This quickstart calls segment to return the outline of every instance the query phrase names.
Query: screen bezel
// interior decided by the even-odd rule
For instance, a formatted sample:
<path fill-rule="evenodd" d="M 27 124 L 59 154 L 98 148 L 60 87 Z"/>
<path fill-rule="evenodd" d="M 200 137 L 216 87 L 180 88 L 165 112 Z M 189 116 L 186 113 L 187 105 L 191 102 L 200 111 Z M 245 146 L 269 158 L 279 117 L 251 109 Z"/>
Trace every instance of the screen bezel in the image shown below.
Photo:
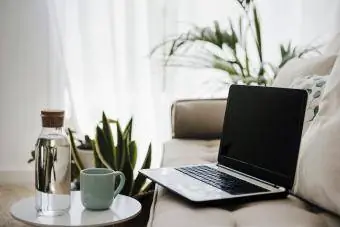
<path fill-rule="evenodd" d="M 240 172 L 248 173 L 251 171 L 256 176 L 261 176 L 260 180 L 268 182 L 274 185 L 286 187 L 284 188 L 288 189 L 292 189 L 294 183 L 295 175 L 289 176 L 263 168 L 235 159 L 229 157 L 223 154 L 222 149 L 222 142 L 224 137 L 227 136 L 224 132 L 226 131 L 227 123 L 226 121 L 228 109 L 233 107 L 232 100 L 228 99 L 224 118 L 223 131 L 221 137 L 220 148 L 219 146 L 218 163 L 221 165 Z M 287 90 L 289 89 L 295 91 L 296 95 L 301 95 L 301 106 L 300 110 L 301 119 L 297 128 L 300 132 L 300 137 L 302 136 L 302 132 L 304 120 L 306 106 L 308 95 L 307 91 L 298 89 L 282 88 L 276 88 L 262 87 L 262 89 L 268 89 L 273 90 L 269 92 L 275 92 L 275 89 L 283 89 Z M 239 89 L 241 86 L 241 89 L 261 89 L 261 87 L 250 86 L 240 85 L 231 85 L 229 92 L 229 97 L 232 97 L 234 89 Z M 294 167 L 296 171 L 296 169 L 298 158 L 294 161 Z M 299 152 L 301 141 L 300 139 L 299 147 L 295 148 Z"/>

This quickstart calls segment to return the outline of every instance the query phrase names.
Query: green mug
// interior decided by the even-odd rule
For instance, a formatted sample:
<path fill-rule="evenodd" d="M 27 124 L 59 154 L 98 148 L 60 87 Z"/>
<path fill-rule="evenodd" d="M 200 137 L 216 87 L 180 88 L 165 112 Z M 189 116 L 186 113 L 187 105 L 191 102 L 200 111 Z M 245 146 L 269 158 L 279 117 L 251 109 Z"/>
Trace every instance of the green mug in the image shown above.
<path fill-rule="evenodd" d="M 80 184 L 81 200 L 84 207 L 88 209 L 95 210 L 101 210 L 108 209 L 111 205 L 115 197 L 120 193 L 124 186 L 125 182 L 125 177 L 122 172 L 104 168 L 89 168 L 80 171 Z M 119 175 L 120 181 L 118 186 L 116 189 L 116 179 Z"/>

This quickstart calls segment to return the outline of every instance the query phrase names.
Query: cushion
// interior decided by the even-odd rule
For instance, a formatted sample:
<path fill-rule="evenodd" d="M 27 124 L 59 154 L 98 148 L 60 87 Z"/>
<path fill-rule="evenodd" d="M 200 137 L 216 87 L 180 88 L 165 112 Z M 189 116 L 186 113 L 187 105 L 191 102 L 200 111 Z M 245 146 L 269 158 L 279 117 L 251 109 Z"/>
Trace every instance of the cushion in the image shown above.
<path fill-rule="evenodd" d="M 199 139 L 197 138 L 211 139 L 215 139 L 219 138 L 222 131 L 224 116 L 226 105 L 226 99 L 195 99 L 191 100 L 181 100 L 177 101 L 172 105 L 172 109 L 171 113 L 172 117 L 172 134 L 174 138 Z"/>
<path fill-rule="evenodd" d="M 319 111 L 309 128 L 302 139 L 301 143 L 300 154 L 296 176 L 296 180 L 294 190 L 299 196 L 328 210 L 336 213 L 340 215 L 340 58 L 338 58 L 326 84 L 324 94 L 321 99 Z"/>
<path fill-rule="evenodd" d="M 244 227 L 285 227 L 289 226 L 310 227 L 331 227 L 340 226 L 340 219 L 319 210 L 311 211 L 311 207 L 291 195 L 286 199 L 256 202 L 240 204 L 226 204 L 223 206 L 196 206 L 192 204 L 161 187 L 157 186 L 155 197 L 149 219 L 148 227 L 185 227 L 189 226 L 202 227 L 210 226 L 221 227 L 229 227 L 233 226 Z M 195 140 L 174 139 L 164 144 L 164 150 L 162 166 L 178 166 L 187 164 L 210 163 L 217 161 L 217 157 L 219 141 L 215 140 L 211 141 Z"/>
<path fill-rule="evenodd" d="M 305 133 L 314 119 L 319 110 L 319 103 L 323 94 L 325 85 L 327 81 L 328 77 L 328 76 L 311 75 L 306 77 L 294 79 L 292 83 L 289 87 L 299 89 L 303 89 L 307 91 L 308 93 L 308 98 L 307 103 L 304 123 L 303 130 L 303 134 Z"/>
<path fill-rule="evenodd" d="M 322 52 L 327 55 L 331 55 L 338 54 L 340 50 L 340 33 L 338 33 L 333 37 L 331 39 L 325 47 L 324 51 Z"/>
<path fill-rule="evenodd" d="M 329 75 L 333 67 L 337 55 L 329 55 L 327 56 L 320 56 L 303 59 L 302 58 L 290 60 L 286 65 L 282 67 L 274 81 L 273 86 L 276 87 L 289 87 L 295 78 L 302 78 L 311 75 Z"/>

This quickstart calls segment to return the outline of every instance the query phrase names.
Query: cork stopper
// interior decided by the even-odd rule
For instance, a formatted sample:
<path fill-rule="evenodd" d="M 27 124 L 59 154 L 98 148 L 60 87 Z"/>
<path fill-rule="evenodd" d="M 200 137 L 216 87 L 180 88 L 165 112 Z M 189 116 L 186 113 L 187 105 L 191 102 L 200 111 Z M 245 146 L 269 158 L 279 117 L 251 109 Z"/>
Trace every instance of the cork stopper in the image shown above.
<path fill-rule="evenodd" d="M 62 127 L 63 125 L 64 115 L 64 111 L 62 110 L 43 110 L 41 111 L 42 125 L 44 127 L 51 128 L 55 128 Z"/>

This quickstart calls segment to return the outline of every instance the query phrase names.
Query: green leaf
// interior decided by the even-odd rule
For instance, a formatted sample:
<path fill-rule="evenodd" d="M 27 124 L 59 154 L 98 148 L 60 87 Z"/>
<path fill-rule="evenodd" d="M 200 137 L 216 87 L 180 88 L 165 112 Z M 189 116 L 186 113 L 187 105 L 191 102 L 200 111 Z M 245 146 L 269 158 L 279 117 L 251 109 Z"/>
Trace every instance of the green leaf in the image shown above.
<path fill-rule="evenodd" d="M 238 25 L 239 33 L 239 38 L 243 44 L 243 19 L 241 15 L 239 18 L 238 24 L 239 26 Z"/>
<path fill-rule="evenodd" d="M 173 41 L 168 55 L 170 56 L 174 55 L 177 49 L 178 49 L 177 42 L 178 44 L 178 40 L 180 40 L 181 36 L 178 37 L 178 38 Z"/>
<path fill-rule="evenodd" d="M 76 165 L 79 170 L 80 171 L 85 168 L 84 167 L 84 166 L 79 156 L 78 151 L 75 144 L 73 134 L 70 128 L 68 128 L 69 137 L 71 145 L 71 151 L 72 157 L 74 160 Z"/>
<path fill-rule="evenodd" d="M 121 193 L 121 194 L 129 196 L 131 196 L 131 192 L 132 190 L 134 177 L 133 174 L 133 168 L 127 158 L 124 166 L 122 170 L 122 171 L 124 174 L 126 179 L 125 184 Z"/>
<path fill-rule="evenodd" d="M 233 25 L 232 21 L 231 20 L 229 21 L 231 32 L 231 41 L 230 45 L 231 43 L 230 47 L 236 52 L 236 45 L 238 42 L 238 38 Z"/>
<path fill-rule="evenodd" d="M 112 123 L 117 123 L 117 120 L 112 119 L 108 118 L 107 117 L 107 122 L 111 124 Z M 102 119 L 99 123 L 103 123 Z"/>
<path fill-rule="evenodd" d="M 175 39 L 174 38 L 170 38 L 170 39 L 164 41 L 160 43 L 151 49 L 149 56 L 151 57 L 156 52 L 161 48 L 165 48 L 163 47 L 165 46 L 169 43 L 175 42 L 174 41 Z"/>
<path fill-rule="evenodd" d="M 237 75 L 238 73 L 234 66 L 231 64 L 225 61 L 219 60 L 216 59 L 213 63 L 212 67 L 218 69 L 225 71 L 230 75 Z"/>
<path fill-rule="evenodd" d="M 116 146 L 117 153 L 116 151 L 117 157 L 117 169 L 121 171 L 124 167 L 125 161 L 125 144 L 123 135 L 120 124 L 119 122 L 116 123 L 117 133 L 117 148 Z"/>
<path fill-rule="evenodd" d="M 101 161 L 98 155 L 96 145 L 94 141 L 92 143 L 94 159 L 94 166 L 97 168 L 106 168 L 106 167 Z"/>
<path fill-rule="evenodd" d="M 250 76 L 251 72 L 250 71 L 249 61 L 248 50 L 246 46 L 245 48 L 245 61 L 246 69 L 245 67 L 247 75 L 248 76 Z"/>
<path fill-rule="evenodd" d="M 139 172 L 133 186 L 132 195 L 135 195 L 139 193 L 144 185 L 146 181 L 146 177 L 140 173 Z M 141 168 L 142 169 L 146 169 L 150 168 L 151 163 L 151 159 L 152 153 L 151 142 L 149 145 L 148 151 L 146 155 L 145 159 Z"/>
<path fill-rule="evenodd" d="M 117 162 L 116 158 L 117 152 L 115 148 L 114 141 L 110 125 L 106 116 L 104 112 L 102 114 L 103 133 L 103 134 L 107 142 L 107 152 L 113 153 L 112 154 L 112 161 L 111 159 L 107 160 L 109 164 L 113 167 L 114 170 L 117 170 Z"/>
<path fill-rule="evenodd" d="M 113 155 L 112 151 L 109 146 L 104 134 L 103 130 L 98 126 L 96 127 L 95 144 L 96 148 L 95 150 L 98 156 L 98 157 L 101 161 L 106 167 L 106 168 L 113 169 L 112 162 L 113 164 Z"/>
<path fill-rule="evenodd" d="M 215 31 L 216 36 L 217 44 L 220 48 L 222 48 L 223 42 L 222 35 L 219 24 L 217 21 L 214 21 Z"/>
<path fill-rule="evenodd" d="M 150 182 L 146 184 L 144 185 L 146 186 L 142 187 L 141 191 L 143 192 L 147 192 L 151 190 L 155 189 L 155 183 L 154 182 Z"/>
<path fill-rule="evenodd" d="M 254 18 L 255 29 L 256 37 L 256 44 L 260 61 L 261 62 L 263 62 L 262 51 L 262 45 L 261 28 L 260 23 L 256 7 L 254 6 L 253 10 Z"/>
<path fill-rule="evenodd" d="M 132 168 L 134 169 L 136 164 L 137 158 L 137 146 L 135 141 L 131 141 L 133 142 L 130 142 L 129 147 L 129 158 Z"/>
<path fill-rule="evenodd" d="M 126 138 L 128 141 L 129 142 L 131 141 L 132 129 L 133 120 L 131 117 L 127 125 L 124 130 L 123 134 L 124 138 Z"/>

